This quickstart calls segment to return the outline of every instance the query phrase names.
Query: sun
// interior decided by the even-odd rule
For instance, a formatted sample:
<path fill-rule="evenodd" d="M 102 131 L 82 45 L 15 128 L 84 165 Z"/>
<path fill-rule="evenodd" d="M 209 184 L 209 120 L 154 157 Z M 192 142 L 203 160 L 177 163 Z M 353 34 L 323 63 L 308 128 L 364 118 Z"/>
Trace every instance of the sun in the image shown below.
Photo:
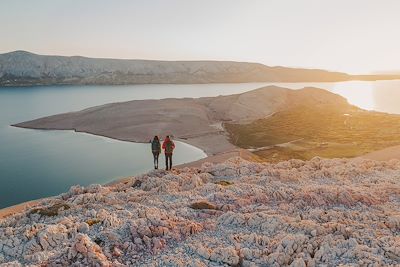
<path fill-rule="evenodd" d="M 352 81 L 348 82 L 344 82 L 336 83 L 331 90 L 334 93 L 340 94 L 347 99 L 349 103 L 357 106 L 363 109 L 370 110 L 374 110 L 375 108 L 374 90 L 375 90 L 374 86 L 372 82 L 364 81 Z"/>

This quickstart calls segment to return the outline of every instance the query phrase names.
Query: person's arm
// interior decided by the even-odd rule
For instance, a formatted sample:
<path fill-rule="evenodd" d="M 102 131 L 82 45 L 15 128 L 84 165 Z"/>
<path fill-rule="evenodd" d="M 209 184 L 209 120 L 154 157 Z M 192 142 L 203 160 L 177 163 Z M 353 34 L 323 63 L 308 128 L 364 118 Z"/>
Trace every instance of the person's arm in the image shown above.
<path fill-rule="evenodd" d="M 166 144 L 165 139 L 162 145 L 162 149 L 165 149 L 166 148 Z"/>
<path fill-rule="evenodd" d="M 171 140 L 172 144 L 172 148 L 175 149 L 175 143 L 172 141 Z"/>

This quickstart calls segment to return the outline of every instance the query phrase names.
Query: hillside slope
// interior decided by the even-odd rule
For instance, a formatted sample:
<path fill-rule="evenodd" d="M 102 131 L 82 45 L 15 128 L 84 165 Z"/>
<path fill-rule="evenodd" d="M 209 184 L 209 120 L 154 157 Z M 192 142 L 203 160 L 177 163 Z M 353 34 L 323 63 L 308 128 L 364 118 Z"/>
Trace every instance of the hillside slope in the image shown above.
<path fill-rule="evenodd" d="M 140 60 L 103 59 L 75 56 L 71 57 L 39 55 L 23 51 L 0 54 L 0 86 L 46 85 L 53 84 L 112 84 L 183 83 L 225 83 L 248 82 L 305 82 L 340 81 L 352 79 L 348 74 L 319 70 L 278 67 L 270 67 L 256 63 L 221 61 L 162 61 Z"/>
<path fill-rule="evenodd" d="M 225 124 L 225 128 L 230 135 L 231 142 L 239 147 L 253 150 L 258 155 L 269 161 L 277 161 L 295 158 L 305 160 L 318 156 L 327 158 L 346 157 L 355 157 L 378 150 L 393 146 L 400 145 L 400 115 L 391 114 L 361 110 L 355 107 L 343 105 L 336 105 L 320 107 L 311 105 L 303 105 L 276 112 L 271 116 L 245 124 L 229 123 Z"/>
<path fill-rule="evenodd" d="M 201 168 L 187 168 L 170 172 L 156 171 L 130 179 L 110 187 L 94 185 L 84 188 L 75 185 L 67 193 L 46 200 L 32 208 L 0 221 L 0 266 L 122 266 L 319 266 L 359 266 L 396 266 L 400 264 L 400 161 L 380 162 L 365 160 L 325 160 L 318 158 L 308 161 L 293 160 L 274 164 L 247 162 L 237 157 L 220 164 L 204 163 Z"/>

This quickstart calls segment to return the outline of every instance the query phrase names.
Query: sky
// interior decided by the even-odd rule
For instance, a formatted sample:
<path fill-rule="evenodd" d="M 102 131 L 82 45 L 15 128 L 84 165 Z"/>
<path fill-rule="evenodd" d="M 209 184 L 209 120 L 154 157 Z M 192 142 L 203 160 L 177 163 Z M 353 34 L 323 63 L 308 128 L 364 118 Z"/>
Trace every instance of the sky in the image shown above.
<path fill-rule="evenodd" d="M 169 60 L 225 60 L 257 62 L 272 66 L 282 66 L 316 68 L 353 73 L 366 73 L 400 71 L 400 0 L 200 0 L 58 0 L 0 0 L 0 53 L 18 50 L 24 50 L 40 54 L 113 58 Z"/>

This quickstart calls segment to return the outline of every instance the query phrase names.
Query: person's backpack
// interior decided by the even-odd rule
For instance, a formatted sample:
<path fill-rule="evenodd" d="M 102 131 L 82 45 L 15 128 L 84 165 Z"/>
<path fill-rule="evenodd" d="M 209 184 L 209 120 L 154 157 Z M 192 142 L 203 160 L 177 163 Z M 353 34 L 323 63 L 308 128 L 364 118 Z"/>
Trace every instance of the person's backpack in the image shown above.
<path fill-rule="evenodd" d="M 166 142 L 165 145 L 165 153 L 168 153 L 169 154 L 173 152 L 174 146 L 173 142 L 170 140 Z"/>
<path fill-rule="evenodd" d="M 153 140 L 152 143 L 152 151 L 158 151 L 158 153 L 161 149 L 160 148 L 160 142 L 156 140 Z"/>

